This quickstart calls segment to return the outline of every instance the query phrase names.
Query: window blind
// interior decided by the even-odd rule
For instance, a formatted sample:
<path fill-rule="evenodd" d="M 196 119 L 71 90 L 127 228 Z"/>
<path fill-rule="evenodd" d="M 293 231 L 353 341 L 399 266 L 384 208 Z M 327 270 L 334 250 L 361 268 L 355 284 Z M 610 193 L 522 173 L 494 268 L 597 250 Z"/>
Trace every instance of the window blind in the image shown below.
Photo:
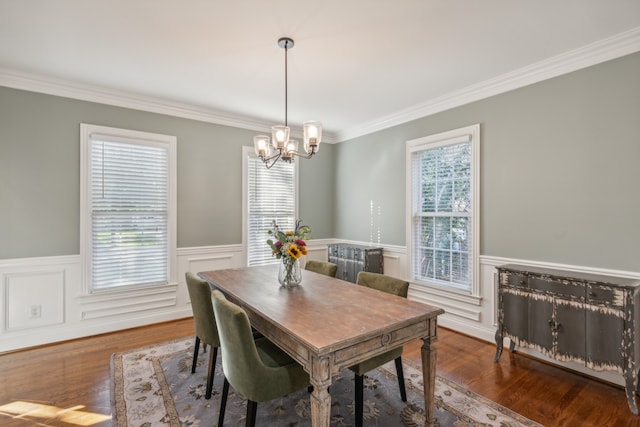
<path fill-rule="evenodd" d="M 473 218 L 472 147 L 469 138 L 464 142 L 455 141 L 412 152 L 413 210 L 412 227 L 413 247 L 412 274 L 414 279 L 420 281 L 433 281 L 467 291 L 471 291 L 473 243 L 472 222 Z"/>
<path fill-rule="evenodd" d="M 296 205 L 295 172 L 295 163 L 278 162 L 271 169 L 267 169 L 259 158 L 251 155 L 247 158 L 248 188 L 248 266 L 271 264 L 279 262 L 272 254 L 271 248 L 265 243 L 270 237 L 267 233 L 272 227 L 273 220 L 277 223 L 281 230 L 293 230 L 295 226 Z"/>
<path fill-rule="evenodd" d="M 96 135 L 90 138 L 90 165 L 89 170 L 90 200 L 91 265 L 90 269 L 91 287 L 94 291 L 118 286 L 163 284 L 168 282 L 169 256 L 169 148 L 165 145 L 148 142 L 128 141 Z"/>

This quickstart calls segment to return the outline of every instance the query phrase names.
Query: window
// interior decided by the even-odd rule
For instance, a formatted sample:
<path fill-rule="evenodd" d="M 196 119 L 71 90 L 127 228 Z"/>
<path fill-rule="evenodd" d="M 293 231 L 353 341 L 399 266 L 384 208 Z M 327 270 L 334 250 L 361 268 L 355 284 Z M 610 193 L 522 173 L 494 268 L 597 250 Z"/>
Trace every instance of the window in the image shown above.
<path fill-rule="evenodd" d="M 82 124 L 81 135 L 81 254 L 86 291 L 90 292 L 120 289 L 125 287 L 162 285 L 175 282 L 176 211 L 176 137 Z"/>
<path fill-rule="evenodd" d="M 278 161 L 271 169 L 267 169 L 262 161 L 253 152 L 253 147 L 244 147 L 243 153 L 245 174 L 244 196 L 245 206 L 243 210 L 245 216 L 244 225 L 245 230 L 243 238 L 244 245 L 247 249 L 247 264 L 251 266 L 273 264 L 279 262 L 272 254 L 271 248 L 265 243 L 269 238 L 267 233 L 272 227 L 273 220 L 283 229 L 294 230 L 297 211 L 297 173 L 295 163 L 290 163 Z"/>
<path fill-rule="evenodd" d="M 426 137 L 407 142 L 407 156 L 408 220 L 407 242 L 409 247 L 410 274 L 413 281 L 419 284 L 432 285 L 477 295 L 478 291 L 479 195 L 479 124 L 469 127 Z"/>

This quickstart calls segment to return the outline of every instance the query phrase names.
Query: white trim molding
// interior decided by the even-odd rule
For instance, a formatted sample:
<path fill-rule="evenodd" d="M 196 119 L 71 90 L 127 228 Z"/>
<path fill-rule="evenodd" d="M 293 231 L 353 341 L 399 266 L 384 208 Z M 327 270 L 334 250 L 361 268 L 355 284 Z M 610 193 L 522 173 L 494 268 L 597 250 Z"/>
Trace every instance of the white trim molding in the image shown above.
<path fill-rule="evenodd" d="M 640 26 L 630 30 L 565 53 L 546 59 L 522 68 L 470 86 L 446 94 L 410 108 L 395 113 L 336 133 L 336 138 L 339 143 L 345 141 L 454 108 L 529 85 L 640 51 Z"/>
<path fill-rule="evenodd" d="M 81 296 L 80 255 L 0 260 L 0 353 L 50 343 L 193 316 L 184 278 L 186 272 L 240 267 L 244 265 L 242 244 L 214 246 L 181 248 L 177 249 L 178 267 L 178 283 L 156 288 L 139 289 L 125 295 L 101 294 Z M 516 264 L 638 279 L 640 272 L 621 271 L 492 256 L 480 256 L 480 298 L 437 292 L 439 290 L 411 284 L 409 292 L 409 299 L 444 308 L 445 313 L 437 319 L 440 325 L 495 344 L 497 283 L 495 266 L 506 264 Z M 385 274 L 401 278 L 406 270 L 407 249 L 402 246 L 375 244 L 383 249 Z M 516 351 L 610 382 L 623 385 L 619 374 L 609 372 L 597 373 L 573 363 L 554 361 L 531 349 L 520 348 Z M 20 318 L 25 323 L 23 328 L 6 328 L 10 298 L 14 298 L 11 302 L 11 308 L 28 312 L 33 305 L 42 304 L 42 323 L 37 319 Z M 330 239 L 314 239 L 309 241 L 308 259 L 327 260 L 327 245 L 334 243 L 369 245 L 373 243 Z M 39 292 L 24 292 L 8 296 L 8 288 L 19 285 L 28 288 L 35 286 Z M 40 293 L 56 296 L 49 303 L 38 299 Z M 52 308 L 51 317 L 43 311 Z"/>
<path fill-rule="evenodd" d="M 387 116 L 332 133 L 323 130 L 323 143 L 333 143 L 345 141 L 486 98 L 633 53 L 640 51 L 640 26 L 627 31 L 568 52 L 549 58 L 514 71 L 449 93 Z M 8 68 L 0 68 L 0 86 L 127 108 L 261 132 L 270 132 L 272 122 L 261 119 L 234 114 L 219 110 L 203 108 L 159 98 L 70 81 Z M 299 129 L 291 130 L 301 134 Z"/>
<path fill-rule="evenodd" d="M 230 113 L 220 110 L 204 108 L 155 97 L 112 89 L 95 85 L 89 85 L 39 74 L 30 73 L 10 68 L 0 67 L 0 86 L 91 102 L 166 115 L 260 132 L 270 132 L 273 122 Z M 324 131 L 323 136 L 323 143 L 336 143 L 334 134 Z M 301 137 L 303 129 L 293 128 L 292 134 Z"/>
<path fill-rule="evenodd" d="M 166 285 L 124 290 L 116 293 L 83 294 L 80 255 L 42 257 L 0 260 L 0 353 L 35 346 L 109 332 L 192 316 L 185 280 L 185 272 L 242 267 L 242 245 L 223 245 L 215 246 L 177 249 L 177 282 Z"/>

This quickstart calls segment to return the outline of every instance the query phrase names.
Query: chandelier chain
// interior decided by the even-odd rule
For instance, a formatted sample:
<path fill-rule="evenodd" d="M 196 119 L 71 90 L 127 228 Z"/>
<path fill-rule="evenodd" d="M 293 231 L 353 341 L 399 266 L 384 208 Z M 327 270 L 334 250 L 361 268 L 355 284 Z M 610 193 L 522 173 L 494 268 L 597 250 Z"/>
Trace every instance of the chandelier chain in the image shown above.
<path fill-rule="evenodd" d="M 288 126 L 288 43 L 286 43 L 284 48 L 285 50 L 285 126 Z"/>

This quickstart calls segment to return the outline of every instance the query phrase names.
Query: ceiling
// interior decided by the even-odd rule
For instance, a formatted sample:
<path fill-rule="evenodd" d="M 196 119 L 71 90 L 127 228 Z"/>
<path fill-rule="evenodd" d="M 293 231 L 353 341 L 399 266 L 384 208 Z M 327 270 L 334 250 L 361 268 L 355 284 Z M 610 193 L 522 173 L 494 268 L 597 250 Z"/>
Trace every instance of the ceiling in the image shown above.
<path fill-rule="evenodd" d="M 322 121 L 326 132 L 340 139 L 397 122 L 403 115 L 470 90 L 488 86 L 515 73 L 552 67 L 554 58 L 572 58 L 607 40 L 626 40 L 627 49 L 613 56 L 640 50 L 640 0 L 628 0 L 325 0 L 312 2 L 300 0 L 50 0 L 0 0 L 0 78 L 0 85 L 10 86 L 5 76 L 22 75 L 44 79 L 101 93 L 120 94 L 131 100 L 154 100 L 155 105 L 163 104 L 256 123 L 255 128 L 284 122 L 284 50 L 277 46 L 278 37 L 289 36 L 296 41 L 289 53 L 288 116 L 291 126 L 310 119 Z"/>

